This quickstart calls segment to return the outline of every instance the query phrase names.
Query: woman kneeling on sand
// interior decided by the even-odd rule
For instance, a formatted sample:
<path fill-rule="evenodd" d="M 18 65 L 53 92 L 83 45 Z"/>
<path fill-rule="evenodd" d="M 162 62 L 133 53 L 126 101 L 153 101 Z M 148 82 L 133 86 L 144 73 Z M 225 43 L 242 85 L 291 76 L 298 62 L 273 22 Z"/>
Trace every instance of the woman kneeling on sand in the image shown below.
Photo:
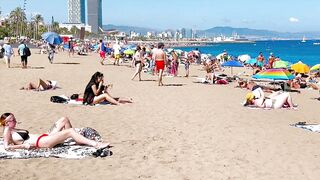
<path fill-rule="evenodd" d="M 20 90 L 33 90 L 42 91 L 51 89 L 55 89 L 57 84 L 57 82 L 55 81 L 45 80 L 39 79 L 38 83 L 37 84 L 32 82 L 28 83 L 25 87 L 20 88 Z"/>
<path fill-rule="evenodd" d="M 103 74 L 100 72 L 96 72 L 91 78 L 85 89 L 84 95 L 83 98 L 83 104 L 87 104 L 92 105 L 98 104 L 105 101 L 112 103 L 110 104 L 118 105 L 126 103 L 132 103 L 132 101 L 131 99 L 119 98 L 115 98 L 110 95 L 107 90 L 110 85 L 104 86 L 104 82 L 103 78 L 104 78 Z"/>
<path fill-rule="evenodd" d="M 285 108 L 296 109 L 293 104 L 292 99 L 289 93 L 285 92 L 284 93 L 280 92 L 275 92 L 270 95 L 271 96 L 266 97 L 265 98 L 264 93 L 259 94 L 262 96 L 258 97 L 255 97 L 254 93 L 251 92 L 246 95 L 246 101 L 244 104 L 244 106 L 252 106 L 260 108 L 275 109 Z"/>
<path fill-rule="evenodd" d="M 4 127 L 3 135 L 4 141 L 4 147 L 6 150 L 15 149 L 29 149 L 33 147 L 38 148 L 51 148 L 57 145 L 62 143 L 69 138 L 72 138 L 77 144 L 81 144 L 88 145 L 94 147 L 98 149 L 102 149 L 108 147 L 109 143 L 96 142 L 85 137 L 81 135 L 73 129 L 71 124 L 68 118 L 64 117 L 59 119 L 53 126 L 49 131 L 49 132 L 41 135 L 39 134 L 31 134 L 26 130 L 16 128 L 16 120 L 15 116 L 11 113 L 3 113 L 0 118 L 0 125 Z"/>

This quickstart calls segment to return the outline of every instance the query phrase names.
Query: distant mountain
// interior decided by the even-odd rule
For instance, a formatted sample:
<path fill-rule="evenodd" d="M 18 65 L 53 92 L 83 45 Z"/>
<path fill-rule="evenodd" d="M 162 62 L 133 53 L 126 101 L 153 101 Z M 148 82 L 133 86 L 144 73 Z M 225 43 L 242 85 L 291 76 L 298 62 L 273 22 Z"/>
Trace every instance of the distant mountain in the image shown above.
<path fill-rule="evenodd" d="M 103 29 L 106 30 L 108 30 L 115 29 L 119 31 L 128 33 L 129 35 L 130 31 L 136 31 L 134 32 L 139 33 L 143 35 L 147 34 L 147 32 L 155 32 L 159 31 L 154 29 L 141 27 L 129 26 L 120 26 L 109 24 L 107 25 L 103 25 Z"/>
<path fill-rule="evenodd" d="M 198 34 L 201 36 L 211 37 L 223 35 L 227 36 L 231 36 L 232 34 L 236 33 L 241 36 L 243 36 L 249 38 L 264 38 L 268 39 L 275 38 L 281 38 L 296 39 L 300 39 L 304 36 L 305 36 L 310 39 L 311 38 L 320 38 L 320 32 L 302 32 L 296 33 L 284 32 L 280 32 L 267 30 L 263 30 L 244 28 L 236 28 L 225 26 L 227 27 L 217 27 L 211 28 L 206 30 L 198 31 Z"/>
<path fill-rule="evenodd" d="M 308 39 L 320 39 L 320 31 L 318 32 L 300 32 L 296 33 L 286 32 L 280 32 L 267 30 L 263 30 L 246 28 L 236 28 L 225 26 L 217 26 L 219 27 L 215 27 L 205 30 L 197 30 L 197 33 L 199 37 L 213 37 L 222 35 L 227 36 L 232 36 L 232 34 L 236 33 L 242 37 L 245 37 L 251 39 L 272 39 L 276 38 L 295 39 L 300 39 L 304 36 Z M 144 35 L 148 32 L 159 32 L 164 31 L 162 30 L 149 28 L 130 26 L 119 26 L 110 24 L 102 26 L 104 30 L 113 30 L 115 29 L 119 31 L 125 32 L 129 34 L 130 31 L 134 31 L 143 35 Z"/>

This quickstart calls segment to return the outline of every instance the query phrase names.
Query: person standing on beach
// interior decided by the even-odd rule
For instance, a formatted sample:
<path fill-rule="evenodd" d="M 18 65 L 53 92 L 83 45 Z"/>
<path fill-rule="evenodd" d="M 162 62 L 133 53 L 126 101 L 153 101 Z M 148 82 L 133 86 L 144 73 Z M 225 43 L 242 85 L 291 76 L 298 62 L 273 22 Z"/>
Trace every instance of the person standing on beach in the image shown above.
<path fill-rule="evenodd" d="M 120 53 L 121 45 L 120 47 L 118 40 L 113 46 L 114 54 L 115 62 L 114 60 L 114 65 L 118 65 L 119 67 Z"/>
<path fill-rule="evenodd" d="M 160 42 L 158 45 L 158 49 L 154 50 L 153 55 L 153 59 L 155 62 L 156 69 L 159 73 L 158 78 L 158 86 L 163 86 L 162 77 L 165 66 L 167 60 L 166 55 L 163 49 L 164 48 L 164 44 Z"/>
<path fill-rule="evenodd" d="M 145 51 L 140 48 L 142 47 L 138 46 L 137 45 L 137 49 L 135 54 L 133 58 L 134 58 L 135 65 L 136 67 L 136 71 L 132 77 L 131 80 L 135 80 L 134 79 L 138 74 L 139 76 L 139 81 L 141 81 L 141 72 L 143 67 L 144 61 L 144 57 Z"/>
<path fill-rule="evenodd" d="M 55 47 L 56 49 L 55 45 L 49 43 L 47 44 L 48 54 L 48 58 L 50 63 L 52 64 L 53 62 L 55 51 Z"/>
<path fill-rule="evenodd" d="M 25 54 L 26 52 L 25 50 L 27 46 L 24 41 L 23 39 L 18 47 L 18 54 L 20 55 L 21 59 L 22 67 L 23 69 L 27 68 L 28 56 L 29 55 Z"/>
<path fill-rule="evenodd" d="M 98 48 L 97 50 L 99 53 L 101 59 L 100 61 L 101 65 L 104 65 L 103 61 L 104 63 L 106 56 L 106 47 L 102 39 L 100 39 L 99 42 Z"/>
<path fill-rule="evenodd" d="M 260 69 L 262 69 L 263 65 L 264 67 L 265 59 L 263 55 L 262 52 L 260 52 L 258 57 L 257 58 L 257 67 Z"/>
<path fill-rule="evenodd" d="M 275 58 L 273 54 L 274 53 L 270 53 L 269 59 L 268 60 L 269 68 L 273 68 L 273 63 L 275 62 Z"/>
<path fill-rule="evenodd" d="M 7 64 L 8 68 L 10 68 L 10 61 L 13 54 L 14 54 L 13 49 L 10 44 L 9 40 L 5 40 L 4 43 L 3 47 L 4 51 L 4 58 Z"/>
<path fill-rule="evenodd" d="M 73 57 L 74 55 L 74 45 L 73 40 L 71 37 L 68 42 L 69 54 L 69 58 L 71 55 L 70 56 L 71 52 Z"/>

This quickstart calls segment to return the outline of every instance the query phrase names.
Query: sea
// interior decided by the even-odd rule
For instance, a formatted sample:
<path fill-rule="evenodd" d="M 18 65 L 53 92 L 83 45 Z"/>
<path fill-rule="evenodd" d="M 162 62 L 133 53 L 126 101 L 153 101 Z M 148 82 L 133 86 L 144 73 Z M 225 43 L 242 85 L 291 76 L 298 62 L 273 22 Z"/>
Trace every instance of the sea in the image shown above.
<path fill-rule="evenodd" d="M 278 57 L 284 61 L 288 61 L 293 64 L 299 61 L 301 61 L 306 64 L 310 66 L 317 65 L 315 64 L 320 64 L 320 40 L 307 40 L 306 42 L 302 42 L 297 40 L 282 40 L 280 41 L 260 41 L 244 43 L 218 43 L 210 44 L 206 46 L 186 47 L 180 47 L 174 49 L 180 49 L 184 51 L 191 51 L 197 48 L 199 49 L 201 53 L 209 54 L 213 55 L 217 55 L 221 53 L 225 50 L 231 55 L 235 57 L 245 54 L 251 55 L 251 58 L 256 58 L 261 51 L 267 60 L 271 53 L 273 53 L 275 57 Z"/>

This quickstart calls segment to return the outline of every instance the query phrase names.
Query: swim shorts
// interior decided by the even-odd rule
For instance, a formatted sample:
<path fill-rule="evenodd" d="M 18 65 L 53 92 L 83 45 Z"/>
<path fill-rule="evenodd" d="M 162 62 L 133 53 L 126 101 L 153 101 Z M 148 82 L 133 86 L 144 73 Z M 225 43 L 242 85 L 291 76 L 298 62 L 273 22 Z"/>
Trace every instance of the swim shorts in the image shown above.
<path fill-rule="evenodd" d="M 165 65 L 164 61 L 156 61 L 155 64 L 156 62 L 156 67 L 157 71 L 162 70 L 164 70 Z"/>

